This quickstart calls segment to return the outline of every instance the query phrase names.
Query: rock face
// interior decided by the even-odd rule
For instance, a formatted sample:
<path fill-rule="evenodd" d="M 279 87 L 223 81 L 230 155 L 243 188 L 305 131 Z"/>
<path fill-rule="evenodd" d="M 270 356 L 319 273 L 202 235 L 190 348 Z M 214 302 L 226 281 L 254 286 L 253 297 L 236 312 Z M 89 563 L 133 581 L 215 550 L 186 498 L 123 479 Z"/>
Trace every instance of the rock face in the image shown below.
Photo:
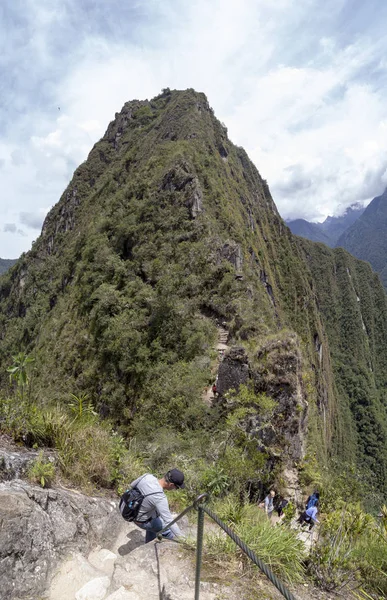
<path fill-rule="evenodd" d="M 220 395 L 224 396 L 230 389 L 238 390 L 240 385 L 247 383 L 249 376 L 248 358 L 244 349 L 240 347 L 233 347 L 220 365 L 219 368 L 218 375 L 217 390 Z"/>
<path fill-rule="evenodd" d="M 282 477 L 285 483 L 284 495 L 293 499 L 298 503 L 301 499 L 301 494 L 296 466 L 298 462 L 304 458 L 307 429 L 307 403 L 302 381 L 302 356 L 298 339 L 295 334 L 288 333 L 266 343 L 259 350 L 254 360 L 249 365 L 249 359 L 245 350 L 239 347 L 232 348 L 219 366 L 217 390 L 221 397 L 231 390 L 238 391 L 240 385 L 250 382 L 256 394 L 264 394 L 276 402 L 272 416 L 268 419 L 266 415 L 258 411 L 247 419 L 246 429 L 257 441 L 257 446 L 271 457 L 274 464 L 281 460 L 282 468 Z"/>
<path fill-rule="evenodd" d="M 16 479 L 25 476 L 31 463 L 38 457 L 38 452 L 32 450 L 26 451 L 19 451 L 17 452 L 10 449 L 8 450 L 0 448 L 0 481 Z"/>
<path fill-rule="evenodd" d="M 302 382 L 302 356 L 297 336 L 293 334 L 288 334 L 271 341 L 261 347 L 257 354 L 258 362 L 252 372 L 252 376 L 256 393 L 264 393 L 277 402 L 273 417 L 270 423 L 260 429 L 259 436 L 264 445 L 270 444 L 278 447 L 279 454 L 284 453 L 289 461 L 298 461 L 304 457 L 304 445 L 307 429 L 307 404 Z"/>
<path fill-rule="evenodd" d="M 0 483 L 0 583 L 1 597 L 10 600 L 28 599 L 35 600 L 47 586 L 48 577 L 62 554 L 70 550 L 84 550 L 101 541 L 110 541 L 117 535 L 122 519 L 116 508 L 116 502 L 98 498 L 91 498 L 78 493 L 62 489 L 45 490 L 21 480 Z"/>

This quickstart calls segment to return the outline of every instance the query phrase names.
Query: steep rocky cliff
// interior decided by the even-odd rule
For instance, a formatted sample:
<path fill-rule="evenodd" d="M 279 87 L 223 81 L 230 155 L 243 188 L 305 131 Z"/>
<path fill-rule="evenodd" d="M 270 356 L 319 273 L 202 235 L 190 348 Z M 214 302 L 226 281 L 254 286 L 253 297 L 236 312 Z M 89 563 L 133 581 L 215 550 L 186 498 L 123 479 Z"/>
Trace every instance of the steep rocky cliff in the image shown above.
<path fill-rule="evenodd" d="M 50 576 L 59 559 L 67 552 L 91 549 L 94 545 L 112 542 L 122 524 L 115 503 L 102 499 L 86 497 L 78 493 L 66 490 L 45 490 L 21 480 L 0 483 L 0 510 L 1 518 L 0 541 L 0 584 L 2 597 L 11 599 L 24 598 L 34 599 L 42 596 Z"/>
<path fill-rule="evenodd" d="M 229 141 L 226 128 L 217 121 L 204 95 L 190 90 L 179 92 L 166 90 L 152 101 L 128 101 L 75 174 L 66 191 L 47 217 L 39 240 L 0 281 L 0 304 L 2 384 L 6 385 L 4 369 L 20 348 L 34 355 L 33 395 L 41 402 L 64 401 L 69 392 L 89 394 L 101 416 L 109 416 L 130 435 L 146 423 L 149 430 L 173 426 L 177 433 L 205 425 L 193 408 L 211 377 L 212 348 L 217 334 L 216 323 L 221 320 L 230 332 L 229 346 L 241 347 L 240 359 L 231 353 L 224 366 L 237 359 L 244 366 L 237 378 L 276 401 L 278 409 L 266 431 L 260 429 L 259 417 L 247 427 L 257 438 L 257 451 L 270 440 L 293 469 L 305 453 L 307 423 L 313 423 L 311 449 L 322 461 L 346 445 L 354 449 L 350 458 L 363 466 L 365 453 L 381 465 L 376 474 L 376 485 L 385 486 L 386 411 L 383 390 L 384 374 L 375 367 L 372 376 L 358 379 L 358 387 L 372 408 L 370 422 L 373 429 L 377 413 L 379 432 L 375 445 L 366 445 L 359 428 L 358 407 L 350 401 L 352 380 L 343 378 L 332 362 L 332 349 L 339 349 L 343 364 L 361 355 L 365 365 L 377 365 L 380 350 L 387 347 L 386 327 L 376 328 L 376 323 L 384 323 L 386 303 L 382 287 L 360 262 L 352 262 L 362 276 L 375 336 L 367 332 L 346 342 L 341 339 L 359 318 L 358 310 L 350 312 L 346 297 L 348 282 L 336 276 L 336 263 L 327 264 L 324 246 L 308 247 L 293 236 L 278 214 L 267 184 L 244 152 Z M 330 314 L 329 300 L 340 309 Z M 331 295 L 323 285 L 332 282 Z M 339 424 L 348 423 L 347 431 Z"/>

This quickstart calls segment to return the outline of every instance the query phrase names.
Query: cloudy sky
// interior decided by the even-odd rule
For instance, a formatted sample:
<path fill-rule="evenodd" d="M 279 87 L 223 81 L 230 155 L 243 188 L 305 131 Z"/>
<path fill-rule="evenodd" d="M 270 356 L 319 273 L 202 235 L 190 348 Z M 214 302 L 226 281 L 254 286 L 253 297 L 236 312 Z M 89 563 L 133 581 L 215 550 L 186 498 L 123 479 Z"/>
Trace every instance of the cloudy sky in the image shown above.
<path fill-rule="evenodd" d="M 283 218 L 301 217 L 316 221 L 341 212 L 353 202 L 364 202 L 381 193 L 387 182 L 387 37 L 385 30 L 387 3 L 383 0 L 271 0 L 45 0 L 4 0 L 0 5 L 0 81 L 2 101 L 0 105 L 0 258 L 15 258 L 28 249 L 39 234 L 45 214 L 56 203 L 79 163 L 83 161 L 123 103 L 134 98 L 151 98 L 166 87 L 181 89 L 190 87 L 205 92 L 218 118 L 227 125 L 232 142 L 244 146 L 269 185 Z"/>

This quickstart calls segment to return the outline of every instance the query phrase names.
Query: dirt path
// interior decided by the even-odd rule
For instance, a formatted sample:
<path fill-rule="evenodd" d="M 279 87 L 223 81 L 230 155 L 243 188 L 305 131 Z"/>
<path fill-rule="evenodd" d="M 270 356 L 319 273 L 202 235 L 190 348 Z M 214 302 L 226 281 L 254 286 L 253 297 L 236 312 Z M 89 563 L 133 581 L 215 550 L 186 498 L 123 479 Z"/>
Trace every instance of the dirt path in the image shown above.
<path fill-rule="evenodd" d="M 216 343 L 213 348 L 217 350 L 217 358 L 215 363 L 212 368 L 213 383 L 209 386 L 204 389 L 202 397 L 204 402 L 208 405 L 211 406 L 215 396 L 212 390 L 212 386 L 214 382 L 216 382 L 219 365 L 228 349 L 229 349 L 228 343 L 229 333 L 223 326 L 217 324 L 218 334 L 218 338 Z"/>

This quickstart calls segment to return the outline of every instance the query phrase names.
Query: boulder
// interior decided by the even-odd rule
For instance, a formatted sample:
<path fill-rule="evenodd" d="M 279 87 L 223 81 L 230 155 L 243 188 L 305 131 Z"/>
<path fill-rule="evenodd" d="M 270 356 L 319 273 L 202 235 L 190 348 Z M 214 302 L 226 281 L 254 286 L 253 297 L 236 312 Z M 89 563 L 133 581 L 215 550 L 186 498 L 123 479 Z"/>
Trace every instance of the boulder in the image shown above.
<path fill-rule="evenodd" d="M 97 569 L 109 576 L 112 576 L 114 569 L 114 564 L 118 556 L 109 550 L 105 549 L 96 549 L 91 552 L 88 557 L 88 561 Z"/>
<path fill-rule="evenodd" d="M 75 600 L 103 600 L 105 597 L 109 587 L 110 587 L 110 578 L 106 576 L 95 578 L 87 582 L 75 595 Z"/>

